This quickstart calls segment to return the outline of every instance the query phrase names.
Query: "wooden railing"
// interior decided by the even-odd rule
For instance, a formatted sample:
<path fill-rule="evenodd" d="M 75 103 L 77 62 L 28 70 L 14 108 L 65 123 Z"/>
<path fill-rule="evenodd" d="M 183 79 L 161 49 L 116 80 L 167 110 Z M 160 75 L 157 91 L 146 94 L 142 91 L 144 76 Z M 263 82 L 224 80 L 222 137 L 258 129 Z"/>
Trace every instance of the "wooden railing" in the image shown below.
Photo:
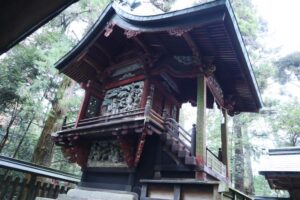
<path fill-rule="evenodd" d="M 178 142 L 191 152 L 191 155 L 194 155 L 195 149 L 195 137 L 194 139 L 195 133 L 195 126 L 193 126 L 192 133 L 190 133 L 180 126 L 177 121 L 172 118 L 167 118 L 165 121 L 165 126 L 167 130 L 168 134 L 169 133 L 178 140 Z M 215 172 L 225 177 L 226 177 L 226 167 L 218 158 L 212 151 L 207 148 L 206 151 L 206 166 L 208 167 Z"/>
<path fill-rule="evenodd" d="M 78 127 L 86 126 L 90 125 L 104 123 L 119 120 L 121 120 L 125 118 L 132 118 L 145 115 L 144 114 L 144 109 L 134 109 L 134 110 L 123 112 L 122 112 L 115 114 L 104 115 L 96 117 L 88 118 L 80 120 L 77 126 Z M 73 123 L 68 123 L 62 126 L 62 130 L 73 128 L 74 128 L 75 124 L 75 122 L 71 122 Z"/>
<path fill-rule="evenodd" d="M 180 143 L 181 144 L 186 148 L 193 154 L 194 150 L 193 151 L 192 146 L 193 140 L 192 133 L 187 132 L 184 128 L 177 123 L 177 121 L 172 118 L 167 118 L 165 121 L 165 126 L 167 130 L 167 132 L 171 134 L 173 137 L 177 138 Z"/>
<path fill-rule="evenodd" d="M 57 198 L 58 194 L 66 193 L 69 189 L 74 187 L 80 181 L 77 176 L 61 172 L 57 170 L 52 169 L 13 159 L 1 156 L 0 157 L 0 200 L 13 200 L 11 199 L 33 200 L 37 197 Z M 18 173 L 12 173 L 19 175 L 9 176 L 10 172 L 20 172 Z"/>
<path fill-rule="evenodd" d="M 225 177 L 226 177 L 226 167 L 218 158 L 210 149 L 206 148 L 206 166 L 210 168 L 214 171 Z"/>

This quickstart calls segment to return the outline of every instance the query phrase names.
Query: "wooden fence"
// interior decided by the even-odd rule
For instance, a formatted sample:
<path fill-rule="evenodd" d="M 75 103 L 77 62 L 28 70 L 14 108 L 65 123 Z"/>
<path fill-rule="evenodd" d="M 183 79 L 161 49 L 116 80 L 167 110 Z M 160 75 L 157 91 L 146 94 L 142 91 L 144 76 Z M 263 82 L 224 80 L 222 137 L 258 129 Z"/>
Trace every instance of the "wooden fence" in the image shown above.
<path fill-rule="evenodd" d="M 57 198 L 58 194 L 66 193 L 69 189 L 74 187 L 79 181 L 78 177 L 70 174 L 64 173 L 59 171 L 25 162 L 1 156 L 0 157 L 0 170 L 4 172 L 0 178 L 0 200 L 33 200 L 37 197 Z M 16 171 L 21 172 L 14 176 L 8 175 L 10 171 Z"/>

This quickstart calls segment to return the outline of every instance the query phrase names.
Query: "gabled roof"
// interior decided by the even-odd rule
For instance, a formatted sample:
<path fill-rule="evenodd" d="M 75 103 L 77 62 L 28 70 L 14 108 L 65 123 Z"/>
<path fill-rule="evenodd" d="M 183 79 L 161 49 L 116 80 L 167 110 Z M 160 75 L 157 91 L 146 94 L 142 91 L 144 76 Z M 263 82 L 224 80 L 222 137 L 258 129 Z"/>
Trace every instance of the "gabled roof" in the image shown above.
<path fill-rule="evenodd" d="M 300 199 L 300 147 L 288 147 L 290 148 L 269 149 L 269 155 L 265 157 L 265 159 L 259 172 L 260 174 L 265 176 L 269 184 L 271 189 L 287 190 L 290 193 L 291 199 Z"/>
<path fill-rule="evenodd" d="M 260 171 L 261 174 L 265 174 L 273 172 L 292 173 L 298 173 L 300 177 L 300 148 L 298 147 L 292 147 L 290 148 L 286 148 L 270 149 L 269 151 L 269 155 L 265 157 L 261 168 Z"/>
<path fill-rule="evenodd" d="M 80 83 L 86 83 L 90 80 L 100 84 L 105 70 L 113 65 L 119 65 L 124 61 L 124 54 L 126 59 L 131 58 L 137 62 L 141 61 L 142 53 L 149 54 L 153 57 L 158 57 L 157 61 L 154 66 L 159 67 L 163 65 L 175 65 L 169 61 L 176 57 L 192 57 L 196 48 L 203 58 L 207 57 L 212 59 L 216 69 L 215 76 L 223 91 L 225 96 L 231 96 L 236 100 L 235 112 L 257 112 L 262 107 L 262 103 L 260 95 L 250 62 L 231 7 L 227 0 L 219 0 L 203 4 L 193 7 L 168 13 L 149 16 L 137 16 L 126 12 L 116 3 L 108 6 L 104 11 L 93 27 L 78 45 L 67 54 L 56 64 L 56 68 L 68 76 Z M 181 36 L 186 33 L 192 41 L 188 44 L 187 40 Z M 184 67 L 177 66 L 177 69 L 184 70 Z M 183 87 L 182 91 L 186 91 Z"/>
<path fill-rule="evenodd" d="M 57 15 L 63 10 L 73 3 L 78 0 L 22 0 L 17 0 L 9 1 L 3 0 L 0 4 L 0 51 L 0 55 L 15 45 L 29 35 L 34 31 L 43 25 Z"/>

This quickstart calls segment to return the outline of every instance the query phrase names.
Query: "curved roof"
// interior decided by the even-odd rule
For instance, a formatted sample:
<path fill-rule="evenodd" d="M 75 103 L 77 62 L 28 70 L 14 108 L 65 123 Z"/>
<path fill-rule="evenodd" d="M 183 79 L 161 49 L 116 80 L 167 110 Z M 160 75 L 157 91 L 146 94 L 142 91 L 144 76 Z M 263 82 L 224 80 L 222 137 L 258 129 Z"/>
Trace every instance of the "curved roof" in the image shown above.
<path fill-rule="evenodd" d="M 127 13 L 117 4 L 110 4 L 105 10 L 92 28 L 78 45 L 66 55 L 56 64 L 56 68 L 78 82 L 87 82 L 90 80 L 101 83 L 101 77 L 105 76 L 104 71 L 109 67 L 116 66 L 126 60 L 134 59 L 140 60 L 142 53 L 161 58 L 186 57 L 193 56 L 197 51 L 201 58 L 210 58 L 216 67 L 215 76 L 221 87 L 225 95 L 232 96 L 237 100 L 235 112 L 256 112 L 263 106 L 258 88 L 248 56 L 233 13 L 230 5 L 227 0 L 218 0 L 185 9 L 157 15 L 147 16 L 138 16 Z M 159 61 L 155 64 L 160 65 Z"/>
<path fill-rule="evenodd" d="M 0 20 L 0 55 L 8 50 L 50 20 L 57 15 L 63 10 L 78 0 L 42 0 L 15 0 L 13 1 L 1 1 L 0 6 L 0 11 L 1 15 Z"/>

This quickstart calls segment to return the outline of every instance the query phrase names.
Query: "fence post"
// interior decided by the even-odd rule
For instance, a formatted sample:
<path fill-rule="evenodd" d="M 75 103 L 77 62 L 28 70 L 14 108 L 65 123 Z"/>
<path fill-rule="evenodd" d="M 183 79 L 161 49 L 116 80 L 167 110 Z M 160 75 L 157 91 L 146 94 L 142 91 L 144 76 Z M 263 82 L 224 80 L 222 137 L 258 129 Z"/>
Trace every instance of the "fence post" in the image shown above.
<path fill-rule="evenodd" d="M 37 176 L 34 174 L 33 173 L 30 177 L 28 185 L 29 187 L 28 186 L 27 198 L 25 199 L 30 200 L 34 200 L 35 198 L 35 194 L 34 196 L 35 192 L 35 184 Z"/>

